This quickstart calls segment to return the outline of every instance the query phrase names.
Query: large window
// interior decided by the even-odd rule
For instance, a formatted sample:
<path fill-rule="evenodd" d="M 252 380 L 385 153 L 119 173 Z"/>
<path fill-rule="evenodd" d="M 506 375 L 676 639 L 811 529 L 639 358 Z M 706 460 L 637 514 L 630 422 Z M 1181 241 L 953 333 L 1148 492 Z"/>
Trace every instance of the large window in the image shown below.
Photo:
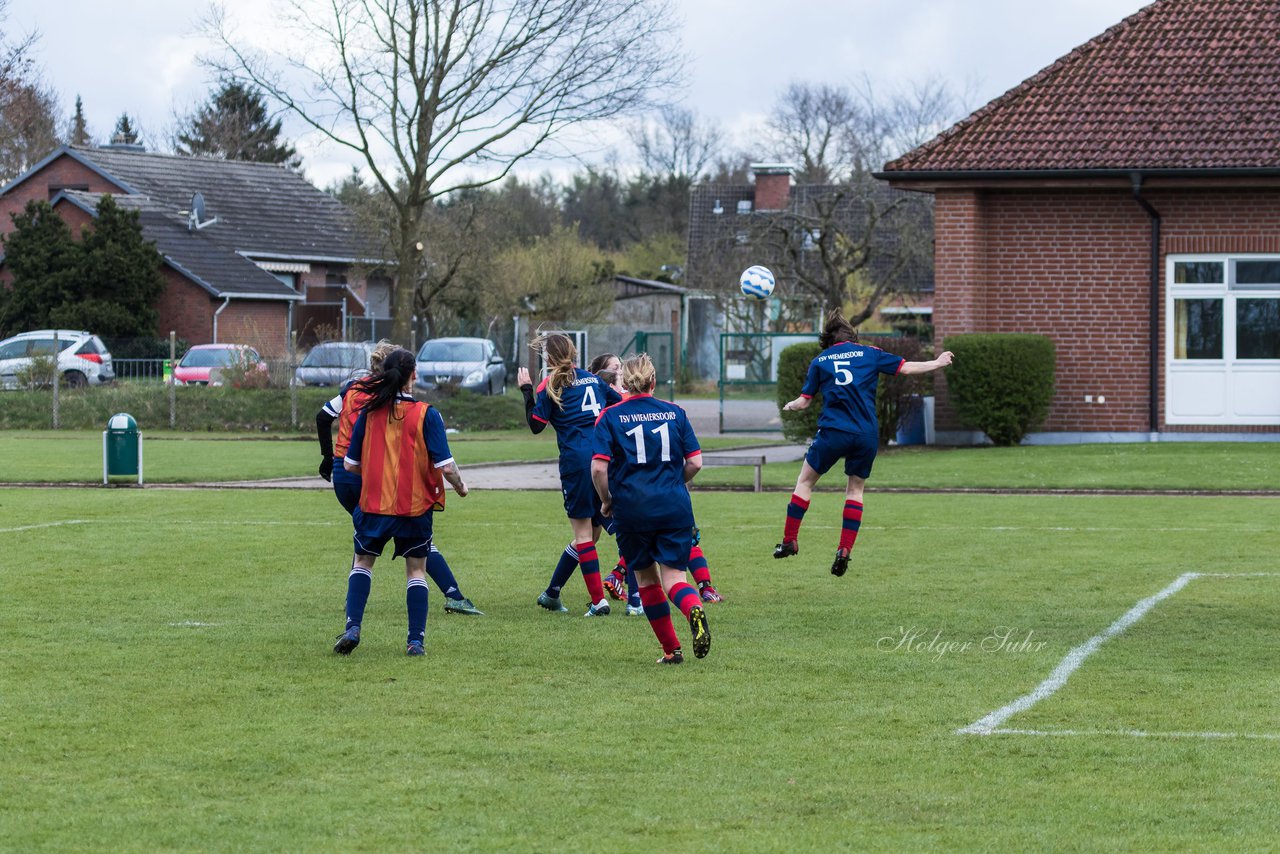
<path fill-rule="evenodd" d="M 1166 417 L 1169 424 L 1280 424 L 1280 257 L 1256 256 L 1176 256 L 1168 259 L 1167 393 Z"/>

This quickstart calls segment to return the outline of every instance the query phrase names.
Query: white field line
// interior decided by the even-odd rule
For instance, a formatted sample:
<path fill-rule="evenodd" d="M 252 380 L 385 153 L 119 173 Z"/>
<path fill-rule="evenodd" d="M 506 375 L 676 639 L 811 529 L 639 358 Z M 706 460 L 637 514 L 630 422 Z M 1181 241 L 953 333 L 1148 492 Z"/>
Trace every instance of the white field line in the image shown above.
<path fill-rule="evenodd" d="M 85 524 L 90 520 L 65 520 L 61 521 L 50 522 L 5 528 L 0 528 L 0 533 L 10 533 L 69 525 L 74 525 Z"/>
<path fill-rule="evenodd" d="M 1205 573 L 1189 572 L 1182 575 L 1158 593 L 1140 601 L 1106 629 L 1070 651 L 1043 682 L 1029 693 L 990 713 L 971 724 L 956 730 L 956 734 L 990 735 L 998 731 L 1004 722 L 1052 695 L 1063 686 L 1074 671 L 1107 641 L 1125 631 L 1149 612 L 1155 605 L 1178 592 L 1193 580 L 1203 577 L 1225 578 L 1240 577 L 1265 577 L 1277 575 L 1276 573 Z"/>
<path fill-rule="evenodd" d="M 1051 737 L 1072 736 L 1108 736 L 1144 738 L 1229 740 L 1234 739 L 1280 741 L 1280 734 L 1270 733 L 1245 733 L 1208 731 L 1204 732 L 1183 732 L 1179 731 L 1155 732 L 1136 730 L 1051 730 L 999 728 L 991 730 L 990 734 L 1003 734 Z"/>

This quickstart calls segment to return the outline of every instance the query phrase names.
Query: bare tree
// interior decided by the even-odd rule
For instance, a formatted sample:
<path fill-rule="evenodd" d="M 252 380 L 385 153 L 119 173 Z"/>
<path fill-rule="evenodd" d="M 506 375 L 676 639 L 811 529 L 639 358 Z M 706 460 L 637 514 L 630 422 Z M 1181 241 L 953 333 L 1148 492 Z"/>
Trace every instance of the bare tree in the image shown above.
<path fill-rule="evenodd" d="M 644 118 L 632 125 L 630 137 L 639 155 L 643 169 L 651 175 L 667 176 L 695 181 L 702 177 L 724 145 L 724 135 L 717 127 L 701 119 L 691 110 L 670 106 L 659 109 L 656 118 Z"/>
<path fill-rule="evenodd" d="M 0 184 L 20 174 L 58 145 L 56 96 L 44 85 L 30 56 L 30 50 L 38 35 L 32 33 L 11 41 L 3 26 L 7 0 L 0 0 Z"/>
<path fill-rule="evenodd" d="M 783 158 L 796 160 L 799 170 L 796 181 L 812 184 L 825 184 L 847 179 L 855 170 L 859 133 L 865 125 L 865 116 L 854 95 L 845 88 L 830 85 L 792 82 L 779 99 L 768 121 L 775 147 Z"/>
<path fill-rule="evenodd" d="M 278 39 L 279 53 L 262 54 L 241 43 L 224 14 L 217 13 L 208 25 L 225 52 L 211 63 L 224 74 L 256 86 L 324 138 L 357 154 L 391 208 L 396 277 L 393 295 L 393 336 L 407 341 L 424 263 L 423 227 L 426 208 L 441 195 L 498 181 L 568 128 L 648 107 L 652 94 L 672 87 L 681 75 L 680 52 L 669 49 L 677 23 L 669 0 L 329 0 L 323 7 L 304 0 L 291 0 L 287 24 L 298 37 Z"/>

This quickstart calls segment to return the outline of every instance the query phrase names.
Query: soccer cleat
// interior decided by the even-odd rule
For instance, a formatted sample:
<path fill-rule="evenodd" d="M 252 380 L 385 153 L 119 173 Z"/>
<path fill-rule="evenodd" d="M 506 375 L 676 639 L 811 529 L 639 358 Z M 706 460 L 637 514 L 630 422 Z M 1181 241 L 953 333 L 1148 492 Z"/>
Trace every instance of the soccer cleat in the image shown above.
<path fill-rule="evenodd" d="M 360 644 L 360 627 L 357 625 L 346 629 L 342 634 L 337 637 L 336 642 L 333 648 L 335 653 L 343 655 L 348 655 Z"/>
<path fill-rule="evenodd" d="M 683 654 L 681 649 L 679 648 L 670 653 L 665 653 L 656 662 L 657 664 L 668 665 L 678 665 L 683 663 Z"/>
<path fill-rule="evenodd" d="M 423 642 L 419 640 L 415 640 L 407 642 L 406 655 L 412 657 L 425 655 L 425 651 Z"/>
<path fill-rule="evenodd" d="M 537 598 L 537 604 L 547 610 L 560 613 L 567 612 L 568 608 L 562 604 L 561 600 L 557 597 L 551 597 L 545 591 Z"/>
<path fill-rule="evenodd" d="M 589 606 L 587 611 L 584 615 L 585 617 L 608 616 L 612 611 L 607 599 L 603 598 L 597 603 Z"/>
<path fill-rule="evenodd" d="M 794 540 L 784 540 L 783 542 L 776 545 L 773 556 L 776 559 L 797 555 L 799 551 L 798 542 Z"/>
<path fill-rule="evenodd" d="M 693 636 L 694 656 L 699 659 L 703 658 L 708 654 L 711 644 L 711 638 L 705 613 L 701 607 L 695 605 L 690 611 L 688 619 Z"/>
<path fill-rule="evenodd" d="M 831 567 L 831 574 L 835 576 L 843 576 L 847 570 L 850 556 L 849 551 L 842 549 L 838 549 Z"/>
<path fill-rule="evenodd" d="M 699 590 L 700 596 L 703 602 L 710 603 L 724 602 L 723 598 L 710 582 L 700 585 Z"/>
<path fill-rule="evenodd" d="M 626 599 L 625 577 L 615 570 L 604 578 L 602 582 L 604 588 L 606 592 L 611 598 L 621 601 Z"/>
<path fill-rule="evenodd" d="M 484 615 L 482 611 L 478 610 L 468 598 L 456 599 L 446 598 L 444 609 L 446 613 L 454 613 L 467 615 L 480 616 Z"/>
<path fill-rule="evenodd" d="M 626 607 L 626 616 L 645 616 L 643 605 L 634 605 L 628 604 Z"/>

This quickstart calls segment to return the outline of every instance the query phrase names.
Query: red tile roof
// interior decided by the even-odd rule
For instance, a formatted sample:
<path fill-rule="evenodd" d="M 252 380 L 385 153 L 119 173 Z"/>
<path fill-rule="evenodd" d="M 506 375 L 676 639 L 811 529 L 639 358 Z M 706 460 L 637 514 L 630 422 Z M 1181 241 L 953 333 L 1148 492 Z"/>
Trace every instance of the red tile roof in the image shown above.
<path fill-rule="evenodd" d="M 885 165 L 885 173 L 1034 170 L 1280 168 L 1280 0 L 1158 0 L 1073 51 L 922 146 Z"/>

